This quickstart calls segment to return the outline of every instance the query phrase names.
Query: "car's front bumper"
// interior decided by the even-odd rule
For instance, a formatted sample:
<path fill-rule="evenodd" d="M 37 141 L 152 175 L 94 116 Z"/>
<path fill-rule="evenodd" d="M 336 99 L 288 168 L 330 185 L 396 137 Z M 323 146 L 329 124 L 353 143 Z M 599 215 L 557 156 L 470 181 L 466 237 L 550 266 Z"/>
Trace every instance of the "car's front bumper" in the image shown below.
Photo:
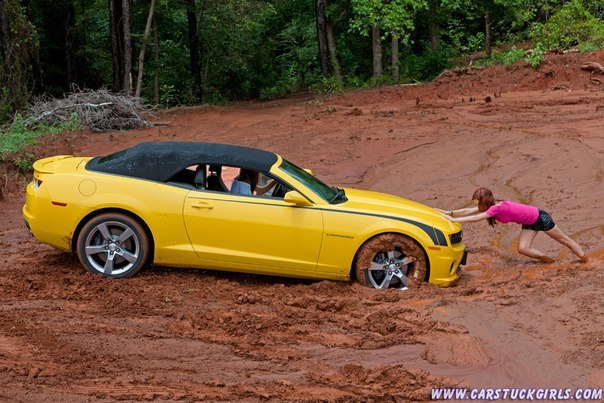
<path fill-rule="evenodd" d="M 436 251 L 429 251 L 430 269 L 430 275 L 429 282 L 433 284 L 445 287 L 454 285 L 459 278 L 458 271 L 460 265 L 466 264 L 468 252 L 463 243 L 461 243 L 456 245 Z"/>

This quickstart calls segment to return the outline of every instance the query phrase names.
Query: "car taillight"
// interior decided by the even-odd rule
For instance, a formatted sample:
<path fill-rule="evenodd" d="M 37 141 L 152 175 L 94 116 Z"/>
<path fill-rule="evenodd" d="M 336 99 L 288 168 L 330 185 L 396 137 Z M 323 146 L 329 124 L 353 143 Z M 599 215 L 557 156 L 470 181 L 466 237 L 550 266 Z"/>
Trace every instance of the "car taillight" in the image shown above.
<path fill-rule="evenodd" d="M 38 189 L 41 185 L 43 181 L 40 180 L 36 178 L 34 178 L 34 189 Z"/>

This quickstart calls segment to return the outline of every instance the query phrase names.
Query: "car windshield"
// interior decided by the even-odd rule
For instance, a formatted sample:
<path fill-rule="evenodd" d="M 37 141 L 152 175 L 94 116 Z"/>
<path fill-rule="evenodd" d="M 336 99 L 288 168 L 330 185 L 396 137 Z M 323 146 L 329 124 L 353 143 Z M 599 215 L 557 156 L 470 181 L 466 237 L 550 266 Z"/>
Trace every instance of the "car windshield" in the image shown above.
<path fill-rule="evenodd" d="M 328 186 L 322 182 L 310 173 L 283 159 L 280 168 L 294 178 L 303 184 L 327 202 L 331 203 L 338 198 L 339 190 L 336 188 Z"/>

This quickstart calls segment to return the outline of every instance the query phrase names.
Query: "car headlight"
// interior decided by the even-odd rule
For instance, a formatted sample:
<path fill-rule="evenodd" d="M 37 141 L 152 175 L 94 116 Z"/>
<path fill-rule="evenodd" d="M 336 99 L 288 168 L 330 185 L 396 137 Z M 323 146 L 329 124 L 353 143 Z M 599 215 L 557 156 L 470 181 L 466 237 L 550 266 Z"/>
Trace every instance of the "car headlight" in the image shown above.
<path fill-rule="evenodd" d="M 453 245 L 461 243 L 463 238 L 463 233 L 460 229 L 460 231 L 449 235 L 451 245 Z"/>

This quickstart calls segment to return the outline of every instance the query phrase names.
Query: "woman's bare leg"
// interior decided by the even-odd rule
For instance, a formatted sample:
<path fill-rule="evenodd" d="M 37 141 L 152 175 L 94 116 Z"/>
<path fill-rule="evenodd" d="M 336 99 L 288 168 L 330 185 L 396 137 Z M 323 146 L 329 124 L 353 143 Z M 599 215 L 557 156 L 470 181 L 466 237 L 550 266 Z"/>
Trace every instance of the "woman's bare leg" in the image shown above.
<path fill-rule="evenodd" d="M 587 262 L 588 259 L 581 247 L 573 240 L 569 237 L 556 225 L 551 230 L 544 232 L 549 236 L 560 243 L 567 247 L 583 262 Z"/>
<path fill-rule="evenodd" d="M 518 252 L 526 256 L 538 259 L 546 263 L 551 263 L 555 260 L 546 255 L 542 252 L 536 249 L 531 247 L 533 241 L 538 233 L 538 231 L 530 230 L 526 229 L 522 229 L 519 236 Z"/>

